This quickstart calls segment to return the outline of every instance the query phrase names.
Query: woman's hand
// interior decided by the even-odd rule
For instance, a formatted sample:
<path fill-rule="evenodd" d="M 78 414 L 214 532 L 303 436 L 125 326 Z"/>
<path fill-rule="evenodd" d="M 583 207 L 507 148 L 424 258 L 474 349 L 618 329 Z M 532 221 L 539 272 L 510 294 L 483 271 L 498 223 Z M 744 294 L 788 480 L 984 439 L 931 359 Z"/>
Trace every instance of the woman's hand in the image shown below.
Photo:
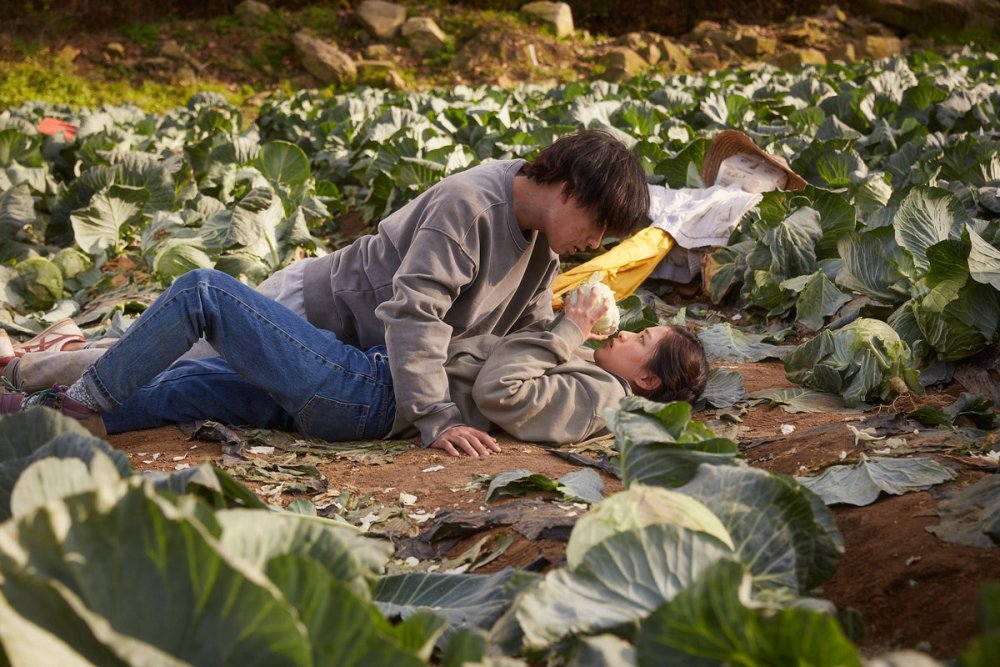
<path fill-rule="evenodd" d="M 458 425 L 448 429 L 429 446 L 435 449 L 441 449 L 451 456 L 459 456 L 463 454 L 473 457 L 487 456 L 493 453 L 500 453 L 501 449 L 495 438 L 485 432 L 467 425 Z"/>
<path fill-rule="evenodd" d="M 564 300 L 564 316 L 574 322 L 585 335 L 585 340 L 605 340 L 610 334 L 594 334 L 592 330 L 595 324 L 608 310 L 608 305 L 598 292 L 584 286 L 576 288 L 568 294 Z"/>

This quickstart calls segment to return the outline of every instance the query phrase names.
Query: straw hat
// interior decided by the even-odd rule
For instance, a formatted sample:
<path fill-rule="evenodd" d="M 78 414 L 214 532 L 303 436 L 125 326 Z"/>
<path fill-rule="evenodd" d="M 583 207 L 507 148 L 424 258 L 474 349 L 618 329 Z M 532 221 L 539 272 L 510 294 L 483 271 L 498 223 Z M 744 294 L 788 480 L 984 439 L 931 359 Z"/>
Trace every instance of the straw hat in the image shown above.
<path fill-rule="evenodd" d="M 788 179 L 784 190 L 800 190 L 806 187 L 807 183 L 803 178 L 790 169 L 784 159 L 769 154 L 758 147 L 750 137 L 743 133 L 735 130 L 723 130 L 713 139 L 705 155 L 701 175 L 706 187 L 714 184 L 721 163 L 727 158 L 734 155 L 745 154 L 756 155 L 787 174 Z"/>

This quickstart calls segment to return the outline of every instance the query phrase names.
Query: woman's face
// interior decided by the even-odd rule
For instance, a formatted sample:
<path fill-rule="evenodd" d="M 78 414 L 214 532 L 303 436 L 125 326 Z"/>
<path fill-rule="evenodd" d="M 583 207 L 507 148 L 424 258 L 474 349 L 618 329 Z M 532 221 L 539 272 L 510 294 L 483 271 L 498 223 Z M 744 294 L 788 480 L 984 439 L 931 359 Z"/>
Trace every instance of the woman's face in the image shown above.
<path fill-rule="evenodd" d="M 594 360 L 601 368 L 626 380 L 634 388 L 638 386 L 645 388 L 644 383 L 649 381 L 650 373 L 645 369 L 663 337 L 669 335 L 670 327 L 661 325 L 648 328 L 638 333 L 623 331 L 610 338 L 606 344 L 594 352 Z M 661 381 L 657 377 L 656 382 Z"/>

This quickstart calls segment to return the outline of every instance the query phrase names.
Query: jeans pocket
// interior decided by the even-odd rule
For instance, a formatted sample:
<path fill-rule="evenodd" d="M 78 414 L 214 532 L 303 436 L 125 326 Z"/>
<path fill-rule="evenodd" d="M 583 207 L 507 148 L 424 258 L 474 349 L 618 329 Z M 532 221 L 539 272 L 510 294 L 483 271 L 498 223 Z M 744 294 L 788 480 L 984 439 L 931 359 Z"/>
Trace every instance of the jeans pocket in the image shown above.
<path fill-rule="evenodd" d="M 332 441 L 354 440 L 375 437 L 366 433 L 370 409 L 368 405 L 345 402 L 315 394 L 299 412 L 296 419 L 298 428 L 304 435 Z"/>

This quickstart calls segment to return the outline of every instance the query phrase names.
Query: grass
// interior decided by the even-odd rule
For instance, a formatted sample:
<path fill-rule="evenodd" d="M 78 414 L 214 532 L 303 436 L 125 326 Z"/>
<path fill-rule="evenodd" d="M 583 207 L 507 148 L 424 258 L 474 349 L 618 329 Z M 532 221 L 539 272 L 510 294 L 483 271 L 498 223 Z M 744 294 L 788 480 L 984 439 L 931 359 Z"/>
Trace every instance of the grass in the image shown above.
<path fill-rule="evenodd" d="M 214 91 L 222 94 L 233 104 L 243 106 L 254 90 L 247 85 L 233 89 L 219 82 L 205 81 L 187 85 L 160 83 L 148 80 L 135 84 L 125 79 L 109 80 L 94 80 L 76 74 L 72 64 L 54 57 L 44 55 L 31 57 L 15 63 L 0 62 L 0 109 L 21 105 L 26 100 L 69 105 L 75 108 L 88 107 L 92 108 L 105 104 L 133 103 L 146 111 L 159 112 L 184 105 L 193 94 L 200 91 Z"/>

